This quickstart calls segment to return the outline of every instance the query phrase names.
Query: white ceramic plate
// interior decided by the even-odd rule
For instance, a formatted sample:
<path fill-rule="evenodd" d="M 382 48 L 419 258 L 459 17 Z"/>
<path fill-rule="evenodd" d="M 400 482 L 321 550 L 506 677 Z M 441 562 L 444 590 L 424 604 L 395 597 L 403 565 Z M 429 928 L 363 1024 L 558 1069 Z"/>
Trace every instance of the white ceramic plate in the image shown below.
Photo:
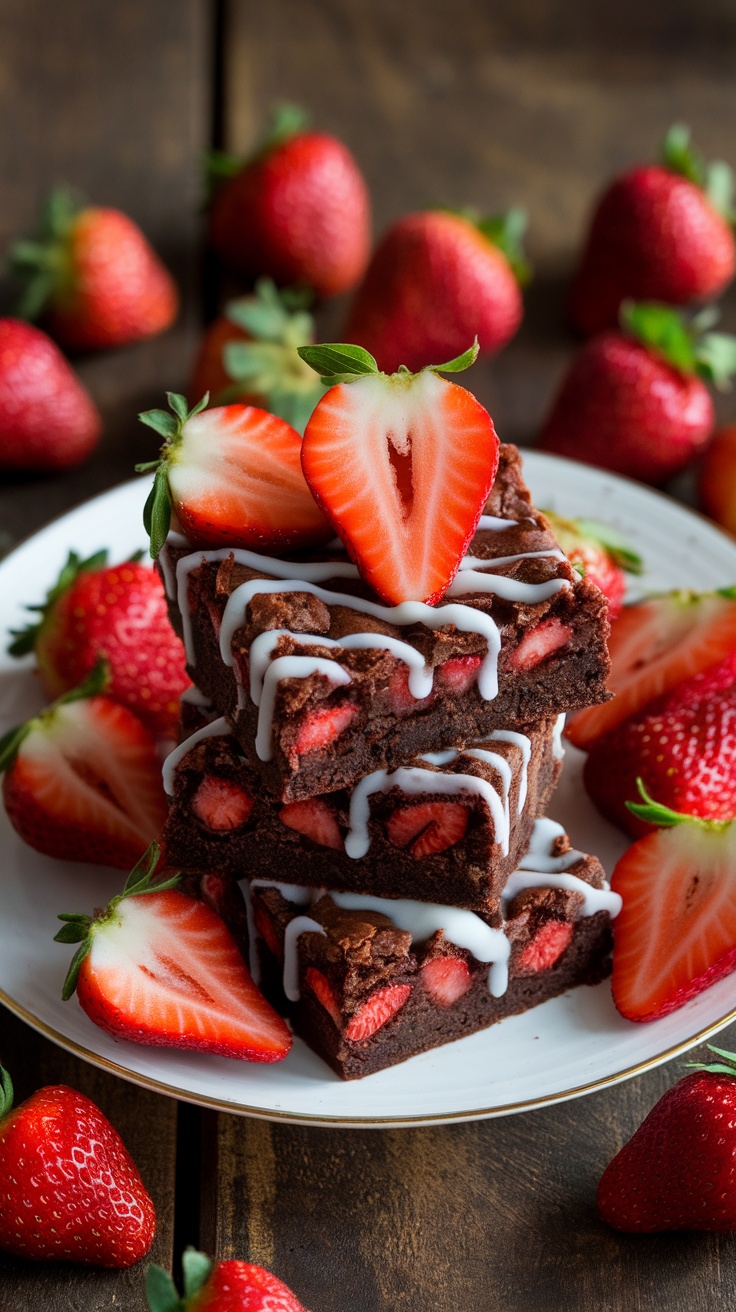
<path fill-rule="evenodd" d="M 53 943 L 59 911 L 88 911 L 119 889 L 120 873 L 46 859 L 21 843 L 2 814 L 0 822 L 0 999 L 40 1032 L 87 1059 L 141 1085 L 208 1106 L 272 1119 L 344 1126 L 411 1125 L 489 1117 L 566 1099 L 615 1083 L 688 1049 L 736 1018 L 736 974 L 724 980 L 666 1019 L 646 1025 L 629 1024 L 614 1011 L 607 982 L 595 988 L 583 987 L 485 1031 L 360 1081 L 344 1084 L 298 1039 L 287 1060 L 275 1066 L 258 1066 L 117 1042 L 92 1024 L 74 999 L 64 1005 L 59 996 L 71 949 Z M 596 518 L 617 528 L 642 554 L 648 570 L 638 585 L 647 591 L 678 586 L 706 589 L 736 581 L 736 545 L 700 518 L 670 500 L 633 483 L 572 462 L 530 452 L 524 464 L 536 504 L 566 514 Z M 40 600 L 71 547 L 86 555 L 106 544 L 118 560 L 145 543 L 140 519 L 146 488 L 141 481 L 119 487 L 63 517 L 21 546 L 0 566 L 0 634 L 24 621 L 23 603 Z M 563 778 L 550 814 L 567 826 L 575 846 L 597 853 L 609 872 L 626 845 L 620 834 L 600 819 L 580 787 L 581 756 L 569 747 Z M 38 708 L 41 700 L 29 663 L 17 663 L 0 653 L 0 734 Z"/>

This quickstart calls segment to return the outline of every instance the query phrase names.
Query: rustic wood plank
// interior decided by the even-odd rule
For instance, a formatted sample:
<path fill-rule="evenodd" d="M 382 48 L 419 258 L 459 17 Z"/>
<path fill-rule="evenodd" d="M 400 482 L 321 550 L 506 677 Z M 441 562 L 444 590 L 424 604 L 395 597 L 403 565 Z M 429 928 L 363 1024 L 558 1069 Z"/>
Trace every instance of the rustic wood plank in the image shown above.
<path fill-rule="evenodd" d="M 183 308 L 178 323 L 160 338 L 74 361 L 104 416 L 104 435 L 99 449 L 85 466 L 58 477 L 33 480 L 3 476 L 0 480 L 0 527 L 17 539 L 105 487 L 132 476 L 134 463 L 155 453 L 155 441 L 136 421 L 137 410 L 160 403 L 165 388 L 181 388 L 187 376 L 198 324 L 198 246 L 202 161 L 209 142 L 212 8 L 203 0 L 182 0 L 174 6 L 151 5 L 142 0 L 100 6 L 92 0 L 76 0 L 54 7 L 37 0 L 8 0 L 2 10 L 0 52 L 0 167 L 4 182 L 0 227 L 0 250 L 33 227 L 42 200 L 59 181 L 74 185 L 95 202 L 124 208 L 138 223 L 172 269 L 182 290 Z M 12 304 L 7 282 L 2 289 L 4 314 Z"/>
<path fill-rule="evenodd" d="M 472 384 L 506 440 L 528 444 L 533 438 L 574 345 L 564 321 L 564 288 L 592 198 L 612 172 L 653 155 L 671 121 L 687 121 L 708 157 L 735 158 L 736 100 L 732 93 L 736 11 L 711 0 L 694 8 L 684 0 L 665 7 L 628 2 L 608 8 L 578 3 L 550 5 L 541 0 L 484 4 L 477 0 L 427 0 L 418 7 L 377 0 L 368 7 L 359 0 L 286 0 L 255 8 L 244 0 L 228 0 L 225 137 L 231 149 L 246 152 L 256 140 L 269 104 L 288 99 L 307 106 L 317 125 L 344 138 L 364 169 L 374 200 L 377 233 L 402 213 L 436 202 L 458 206 L 473 204 L 490 213 L 521 203 L 530 215 L 529 249 L 538 277 L 526 295 L 527 313 L 521 332 L 499 358 L 475 367 Z M 338 329 L 343 310 L 335 308 L 325 322 L 330 334 Z M 728 322 L 736 327 L 736 296 L 731 296 Z M 733 403 L 724 401 L 720 412 L 733 415 Z"/>
<path fill-rule="evenodd" d="M 89 1096 L 101 1109 L 121 1135 L 136 1164 L 153 1199 L 157 1216 L 157 1233 L 150 1259 L 171 1269 L 174 1239 L 174 1198 L 176 1155 L 177 1104 L 173 1100 L 136 1088 L 84 1062 L 37 1035 L 4 1008 L 0 1007 L 0 1059 L 13 1077 L 17 1105 L 39 1087 L 49 1084 L 68 1084 Z M 107 1272 L 58 1263 L 41 1264 L 17 1260 L 0 1253 L 0 1306 L 13 1312 L 60 1312 L 61 1308 L 100 1312 L 122 1308 L 127 1312 L 145 1312 L 144 1275 L 145 1262 L 124 1272 Z"/>
<path fill-rule="evenodd" d="M 418 1130 L 348 1131 L 274 1125 L 224 1116 L 208 1118 L 203 1189 L 202 1240 L 208 1250 L 264 1264 L 289 1283 L 313 1312 L 379 1312 L 426 1307 L 435 1312 L 590 1312 L 687 1312 L 730 1312 L 736 1298 L 736 1236 L 684 1234 L 641 1237 L 619 1235 L 599 1221 L 594 1205 L 597 1182 L 604 1167 L 662 1093 L 684 1073 L 679 1062 L 583 1100 L 500 1120 Z M 736 1026 L 723 1033 L 724 1047 L 736 1044 Z"/>

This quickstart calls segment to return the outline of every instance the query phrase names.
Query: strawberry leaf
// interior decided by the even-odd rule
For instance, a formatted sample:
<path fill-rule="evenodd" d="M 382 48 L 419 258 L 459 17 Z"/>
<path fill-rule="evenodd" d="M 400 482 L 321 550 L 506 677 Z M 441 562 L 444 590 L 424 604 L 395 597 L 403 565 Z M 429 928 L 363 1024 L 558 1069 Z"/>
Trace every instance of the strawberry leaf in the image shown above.
<path fill-rule="evenodd" d="M 157 469 L 152 487 L 144 507 L 143 516 L 143 523 L 150 540 L 150 554 L 153 559 L 157 558 L 166 540 L 169 531 L 171 519 L 171 504 L 168 481 L 167 462 L 163 461 Z"/>
<path fill-rule="evenodd" d="M 5 1068 L 0 1065 L 0 1123 L 5 1118 L 12 1109 L 14 1093 L 11 1077 Z"/>
<path fill-rule="evenodd" d="M 477 335 L 472 345 L 465 352 L 444 364 L 427 366 L 428 371 L 439 373 L 456 373 L 461 372 L 472 366 L 477 358 L 479 351 L 479 345 Z"/>
<path fill-rule="evenodd" d="M 145 425 L 151 428 L 165 438 L 172 439 L 178 435 L 179 429 L 176 418 L 170 413 L 161 409 L 153 409 L 138 414 L 138 419 Z"/>
<path fill-rule="evenodd" d="M 627 809 L 640 819 L 663 828 L 673 827 L 684 822 L 708 828 L 722 828 L 728 825 L 731 821 L 706 821 L 694 816 L 676 811 L 652 799 L 648 793 L 641 777 L 638 777 L 636 782 L 640 794 L 643 799 L 642 803 L 625 802 Z"/>
<path fill-rule="evenodd" d="M 167 391 L 166 395 L 171 409 L 182 424 L 188 417 L 189 408 L 186 398 L 181 394 Z"/>
<path fill-rule="evenodd" d="M 624 301 L 621 307 L 620 316 L 624 331 L 647 348 L 657 353 L 670 365 L 684 374 L 691 375 L 696 372 L 697 360 L 693 338 L 680 314 L 670 306 L 652 302 L 640 302 Z"/>
<path fill-rule="evenodd" d="M 82 964 L 89 954 L 92 944 L 92 935 L 87 935 L 74 955 L 63 984 L 61 996 L 62 1001 L 68 1001 L 76 990 L 79 972 Z"/>
<path fill-rule="evenodd" d="M 297 347 L 298 356 L 320 375 L 320 380 L 326 388 L 341 383 L 352 382 L 358 378 L 379 373 L 376 360 L 370 353 L 360 346 L 349 344 L 318 344 Z"/>
<path fill-rule="evenodd" d="M 81 683 L 74 688 L 66 692 L 56 699 L 49 710 L 52 711 L 57 707 L 104 694 L 110 684 L 110 667 L 108 661 L 101 656 Z"/>
<path fill-rule="evenodd" d="M 28 722 L 9 731 L 0 740 L 0 774 L 6 771 L 12 764 L 22 743 L 30 731 L 33 721 Z"/>
<path fill-rule="evenodd" d="M 714 383 L 719 390 L 730 390 L 730 378 L 736 371 L 736 337 L 727 334 L 708 332 L 696 343 L 695 352 L 698 374 Z"/>
<path fill-rule="evenodd" d="M 182 1312 L 184 1305 L 179 1296 L 171 1276 L 162 1267 L 152 1264 L 147 1268 L 145 1288 L 150 1312 Z"/>
<path fill-rule="evenodd" d="M 683 124 L 674 124 L 669 128 L 664 141 L 662 151 L 663 162 L 668 169 L 684 177 L 698 186 L 703 187 L 705 179 L 705 167 L 701 155 L 693 149 L 690 143 L 691 133 L 689 127 Z"/>
<path fill-rule="evenodd" d="M 611 527 L 592 520 L 579 519 L 573 521 L 581 534 L 603 546 L 611 559 L 627 572 L 638 575 L 643 573 L 644 567 L 641 557 L 635 552 L 621 535 Z"/>
<path fill-rule="evenodd" d="M 691 1069 L 718 1074 L 724 1074 L 736 1078 L 736 1054 L 708 1044 L 707 1049 L 725 1060 L 719 1063 L 710 1063 L 688 1062 L 684 1064 Z"/>
<path fill-rule="evenodd" d="M 204 1253 L 188 1245 L 182 1256 L 182 1268 L 184 1292 L 185 1299 L 193 1298 L 203 1288 L 210 1276 L 213 1266 L 212 1260 Z"/>
<path fill-rule="evenodd" d="M 724 161 L 718 161 L 710 162 L 706 169 L 705 190 L 709 201 L 713 208 L 729 223 L 733 223 L 736 216 L 734 209 L 734 177 L 732 168 Z"/>
<path fill-rule="evenodd" d="M 73 916 L 59 915 L 58 918 L 66 922 L 54 937 L 54 941 L 69 944 L 83 942 L 86 938 L 92 922 L 90 917 L 82 916 Z"/>
<path fill-rule="evenodd" d="M 255 284 L 254 295 L 238 298 L 225 306 L 225 317 L 252 336 L 256 341 L 269 342 L 293 347 L 311 343 L 314 333 L 314 320 L 305 310 L 313 296 L 308 290 L 290 289 L 280 292 L 271 279 L 261 278 Z"/>
<path fill-rule="evenodd" d="M 524 287 L 530 280 L 532 275 L 532 267 L 527 258 L 523 249 L 523 238 L 528 225 L 528 218 L 525 210 L 519 207 L 513 207 L 504 214 L 479 220 L 476 224 L 480 232 L 504 254 L 519 284 Z"/>
<path fill-rule="evenodd" d="M 13 641 L 8 648 L 8 653 L 15 658 L 26 654 L 34 649 L 39 631 L 47 617 L 49 611 L 57 600 L 71 587 L 81 573 L 95 571 L 105 567 L 108 559 L 108 549 L 101 549 L 84 560 L 74 551 L 70 551 L 66 562 L 62 568 L 56 582 L 48 592 L 43 604 L 26 606 L 27 610 L 39 613 L 40 619 L 27 625 L 25 629 L 9 631 Z"/>

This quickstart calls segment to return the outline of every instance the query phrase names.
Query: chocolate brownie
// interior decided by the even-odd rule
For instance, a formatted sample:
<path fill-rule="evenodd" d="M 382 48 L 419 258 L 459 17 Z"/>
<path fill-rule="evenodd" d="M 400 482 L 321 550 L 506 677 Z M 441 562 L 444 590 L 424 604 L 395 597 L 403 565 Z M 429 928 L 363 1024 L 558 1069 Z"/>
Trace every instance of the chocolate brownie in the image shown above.
<path fill-rule="evenodd" d="M 532 506 L 516 448 L 504 445 L 496 481 L 470 551 L 440 604 L 431 608 L 415 602 L 387 608 L 374 597 L 340 550 L 316 560 L 284 562 L 240 551 L 193 552 L 177 537 L 164 548 L 160 565 L 171 596 L 175 569 L 180 609 L 172 602 L 172 618 L 185 638 L 192 677 L 223 714 L 231 718 L 243 748 L 272 791 L 285 802 L 343 789 L 377 768 L 395 768 L 412 756 L 481 739 L 497 728 L 511 729 L 606 699 L 608 609 L 599 588 L 575 572 L 558 547 L 547 520 Z"/>
<path fill-rule="evenodd" d="M 561 827 L 542 820 L 535 844 L 538 857 L 547 852 L 546 863 L 556 862 L 557 873 L 520 871 L 512 875 L 501 928 L 491 927 L 484 918 L 450 908 L 302 889 L 253 880 L 250 886 L 254 930 L 261 963 L 261 985 L 274 1003 L 290 1015 L 296 1032 L 345 1079 L 359 1078 L 486 1027 L 507 1016 L 520 1013 L 579 984 L 600 982 L 610 971 L 611 919 L 621 902 L 607 887 L 597 859 L 571 850 Z"/>
<path fill-rule="evenodd" d="M 528 847 L 535 818 L 545 811 L 561 769 L 560 725 L 547 719 L 521 733 L 500 731 L 490 740 L 459 752 L 454 750 L 408 761 L 396 772 L 378 771 L 352 788 L 284 805 L 270 796 L 223 720 L 196 733 L 171 755 L 164 777 L 172 801 L 164 839 L 169 864 L 241 878 L 251 873 L 278 881 L 287 871 L 290 881 L 309 886 L 445 903 L 497 916 L 504 884 Z"/>

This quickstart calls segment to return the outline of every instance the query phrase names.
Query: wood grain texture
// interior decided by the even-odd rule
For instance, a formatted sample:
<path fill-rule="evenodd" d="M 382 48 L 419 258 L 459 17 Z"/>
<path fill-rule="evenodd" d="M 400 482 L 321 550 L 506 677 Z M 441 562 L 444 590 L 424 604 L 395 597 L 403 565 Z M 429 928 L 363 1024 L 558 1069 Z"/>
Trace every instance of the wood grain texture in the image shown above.
<path fill-rule="evenodd" d="M 135 219 L 171 268 L 182 290 L 183 307 L 178 323 L 161 338 L 75 360 L 75 365 L 104 416 L 102 444 L 87 465 L 58 477 L 33 480 L 0 476 L 0 528 L 16 539 L 105 487 L 132 476 L 135 462 L 155 455 L 156 441 L 135 420 L 139 410 L 161 402 L 165 388 L 181 388 L 187 376 L 197 328 L 199 208 L 203 158 L 208 145 L 211 66 L 211 7 L 206 0 L 180 0 L 173 6 L 128 0 L 123 4 L 101 5 L 92 0 L 70 0 L 62 5 L 49 5 L 40 0 L 6 0 L 0 15 L 0 166 L 3 179 L 3 203 L 0 209 L 0 249 L 4 253 L 12 239 L 33 230 L 42 201 L 55 184 L 73 184 L 95 202 L 122 208 Z M 2 286 L 2 313 L 13 305 L 11 287 Z"/>
<path fill-rule="evenodd" d="M 5 1009 L 0 1006 L 0 1059 L 10 1072 L 15 1086 L 16 1106 L 37 1088 L 49 1084 L 67 1084 L 90 1096 L 117 1129 L 132 1156 L 153 1199 L 157 1217 L 157 1234 L 149 1259 L 171 1268 L 173 1250 L 177 1104 L 172 1100 L 137 1089 L 93 1067 L 36 1035 Z M 145 1312 L 144 1280 L 146 1261 L 124 1272 L 109 1272 L 62 1263 L 35 1263 L 12 1259 L 0 1252 L 0 1307 L 6 1312 L 103 1312 L 114 1309 L 126 1312 Z"/>
<path fill-rule="evenodd" d="M 605 1166 L 665 1090 L 685 1072 L 679 1062 L 580 1101 L 500 1120 L 417 1130 L 374 1131 L 305 1129 L 222 1117 L 208 1117 L 203 1192 L 202 1240 L 208 1250 L 268 1265 L 294 1288 L 311 1312 L 387 1312 L 424 1308 L 437 1312 L 629 1312 L 730 1312 L 736 1298 L 736 1237 L 689 1234 L 637 1237 L 618 1234 L 598 1220 L 594 1205 L 597 1182 Z M 722 1035 L 724 1047 L 736 1044 L 736 1026 Z"/>
<path fill-rule="evenodd" d="M 372 193 L 378 234 L 399 214 L 435 203 L 476 206 L 489 214 L 519 203 L 530 213 L 529 250 L 538 275 L 526 295 L 527 314 L 519 336 L 497 359 L 476 365 L 471 385 L 490 410 L 504 440 L 531 443 L 575 344 L 565 325 L 565 286 L 594 195 L 611 175 L 632 163 L 653 158 L 671 121 L 686 121 L 708 157 L 734 158 L 736 100 L 733 94 L 736 8 L 711 0 L 701 5 L 635 2 L 607 6 L 532 0 L 488 4 L 478 0 L 423 0 L 422 5 L 399 5 L 390 0 L 276 0 L 267 7 L 227 0 L 226 128 L 229 147 L 246 152 L 258 136 L 269 104 L 293 100 L 309 108 L 317 126 L 345 138 L 365 173 Z M 324 327 L 337 334 L 344 313 L 336 307 Z M 736 327 L 736 298 L 732 298 L 727 322 Z M 722 416 L 735 415 L 734 402 L 721 404 Z"/>

